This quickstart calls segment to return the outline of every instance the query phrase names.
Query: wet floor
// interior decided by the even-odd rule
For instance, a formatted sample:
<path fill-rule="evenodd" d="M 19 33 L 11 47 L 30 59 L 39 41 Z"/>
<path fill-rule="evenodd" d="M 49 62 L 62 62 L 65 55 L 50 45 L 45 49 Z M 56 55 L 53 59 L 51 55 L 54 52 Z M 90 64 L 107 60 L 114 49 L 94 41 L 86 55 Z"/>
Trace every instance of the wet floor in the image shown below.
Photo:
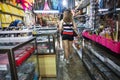
<path fill-rule="evenodd" d="M 59 66 L 58 70 L 59 68 L 58 73 L 58 80 L 91 80 L 83 64 L 81 60 L 76 52 L 74 52 L 74 54 L 72 58 L 71 60 L 70 58 L 70 64 L 65 64 L 65 62 L 63 60 L 63 55 L 61 52 L 60 57 L 61 58 L 58 58 L 60 62 L 59 61 Z"/>
<path fill-rule="evenodd" d="M 86 70 L 86 69 L 83 64 L 82 60 L 81 60 L 76 52 L 75 51 L 72 59 L 70 59 L 70 63 L 69 64 L 65 64 L 64 60 L 63 62 L 63 56 L 64 58 L 62 51 L 59 51 L 58 53 L 58 57 L 57 60 L 58 58 L 57 63 L 58 61 L 57 66 L 58 71 L 57 74 L 58 74 L 57 78 L 42 78 L 42 80 L 91 80 L 89 76 L 87 71 Z"/>

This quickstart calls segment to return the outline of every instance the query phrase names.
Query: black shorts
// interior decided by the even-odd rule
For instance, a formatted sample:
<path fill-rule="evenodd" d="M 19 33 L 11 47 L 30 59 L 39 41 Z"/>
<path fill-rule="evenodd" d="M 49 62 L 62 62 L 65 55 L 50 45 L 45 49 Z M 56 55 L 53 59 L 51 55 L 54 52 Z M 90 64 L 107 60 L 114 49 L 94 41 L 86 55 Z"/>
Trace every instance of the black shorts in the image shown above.
<path fill-rule="evenodd" d="M 74 37 L 71 35 L 62 35 L 62 40 L 66 40 L 73 41 Z"/>

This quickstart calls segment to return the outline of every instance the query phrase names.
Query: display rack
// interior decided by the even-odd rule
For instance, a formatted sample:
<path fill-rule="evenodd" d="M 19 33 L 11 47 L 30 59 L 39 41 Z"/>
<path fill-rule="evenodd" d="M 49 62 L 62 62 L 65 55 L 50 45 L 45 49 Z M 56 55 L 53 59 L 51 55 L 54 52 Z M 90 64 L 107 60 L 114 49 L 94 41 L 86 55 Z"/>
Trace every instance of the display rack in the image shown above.
<path fill-rule="evenodd" d="M 40 68 L 41 77 L 54 77 L 58 76 L 56 74 L 56 46 L 55 48 L 56 40 L 57 28 L 53 27 L 55 28 L 42 27 L 44 28 L 39 28 L 36 33 L 38 33 L 33 35 L 36 37 L 37 40 L 38 50 L 39 63 L 40 62 L 39 64 Z"/>
<path fill-rule="evenodd" d="M 14 7 L 21 10 L 25 10 L 20 7 L 18 7 L 9 3 L 4 2 L 6 3 L 6 4 Z"/>
<path fill-rule="evenodd" d="M 96 6 L 96 4 L 99 4 L 95 1 L 105 1 L 103 0 L 90 0 L 91 14 L 93 15 L 90 15 L 90 21 L 91 25 L 90 26 L 91 28 L 94 27 L 91 31 L 91 29 L 87 30 L 86 31 L 82 33 L 83 38 L 82 45 L 82 58 L 80 55 L 80 51 L 77 51 L 78 54 L 82 60 L 84 65 L 88 71 L 92 79 L 93 80 L 119 80 L 120 78 L 120 61 L 119 63 L 120 57 L 120 45 L 118 40 L 113 40 L 107 37 L 98 35 L 99 34 L 95 34 L 95 29 L 98 28 L 98 21 L 100 21 L 99 18 L 97 20 L 97 17 L 109 16 L 107 15 L 111 16 L 114 21 L 113 29 L 117 31 L 112 33 L 118 34 L 118 20 L 119 22 L 118 16 L 119 12 L 119 8 L 116 8 L 116 1 L 119 1 L 117 0 L 113 0 L 113 2 L 108 0 L 108 1 L 105 2 L 114 3 L 113 4 L 108 6 L 111 8 L 98 9 L 99 6 Z M 111 27 L 110 23 L 109 21 L 109 24 Z M 109 26 L 104 26 L 107 27 Z M 114 36 L 117 37 L 119 36 Z M 103 3 L 105 4 L 107 3 Z M 101 5 L 100 3 L 99 5 Z M 98 12 L 99 10 L 99 14 Z M 111 14 L 112 12 L 112 15 Z M 106 22 L 105 23 L 106 25 Z"/>
<path fill-rule="evenodd" d="M 14 30 L 2 31 L 1 29 L 0 34 L 0 42 L 14 42 L 12 41 L 16 42 L 20 41 L 18 42 L 23 42 L 31 38 L 32 38 L 32 30 Z"/>
<path fill-rule="evenodd" d="M 37 54 L 37 47 L 36 38 L 31 38 L 23 42 L 14 42 L 9 45 L 4 43 L 5 44 L 0 44 L 0 56 L 1 58 L 4 58 L 3 60 L 2 63 L 0 61 L 0 72 L 5 72 L 1 74 L 0 75 L 2 79 L 2 75 L 4 75 L 3 80 L 24 80 L 22 79 L 28 80 L 32 80 L 30 79 L 34 80 L 33 79 L 36 75 L 37 74 L 38 76 L 36 77 L 39 77 L 39 67 L 38 59 L 37 55 L 33 55 L 33 53 Z M 5 57 L 1 57 L 2 56 L 6 56 L 5 55 L 7 56 Z M 5 62 L 5 64 L 3 64 L 3 61 Z M 6 60 L 4 61 L 4 60 L 6 57 Z M 8 59 L 8 63 L 7 61 Z"/>
<path fill-rule="evenodd" d="M 54 38 L 54 34 L 38 34 L 36 36 L 40 36 L 40 37 L 37 37 L 37 43 L 38 43 L 38 51 L 40 54 L 45 54 L 45 53 L 55 53 L 55 38 Z M 45 49 L 45 50 L 44 49 Z M 43 50 L 44 50 L 44 51 Z"/>
<path fill-rule="evenodd" d="M 101 0 L 100 0 L 101 2 L 99 4 L 99 11 L 98 9 L 99 13 L 99 17 L 100 16 L 105 18 L 99 21 L 101 21 L 100 25 L 101 23 L 103 27 L 104 28 L 103 30 L 106 31 L 104 29 L 107 29 L 106 28 L 106 27 L 111 29 L 107 31 L 111 32 L 110 33 L 109 35 L 112 39 L 113 40 L 119 42 L 119 33 L 120 35 L 119 30 L 120 32 L 119 27 L 119 20 L 120 14 L 119 16 L 120 8 L 119 0 L 114 0 L 110 2 L 111 1 L 104 1 L 104 2 Z"/>
<path fill-rule="evenodd" d="M 97 80 L 109 80 L 113 79 L 111 80 L 115 79 L 113 80 L 119 80 L 120 76 L 119 74 L 120 70 L 120 67 L 119 58 L 115 57 L 116 56 L 111 55 L 111 53 L 108 54 L 108 52 L 101 48 L 100 47 L 99 45 L 93 43 L 92 41 L 92 44 L 90 40 L 89 42 L 86 38 L 85 40 L 85 44 L 83 48 L 83 62 L 85 65 L 92 78 L 92 79 Z"/>
<path fill-rule="evenodd" d="M 104 47 L 106 47 L 107 48 L 115 54 L 120 54 L 120 42 L 119 42 L 109 39 L 106 38 L 95 34 L 90 34 L 90 33 L 86 31 L 87 32 L 83 32 L 82 35 L 83 37 L 88 39 L 103 46 Z"/>
<path fill-rule="evenodd" d="M 36 32 L 38 33 L 33 35 L 36 36 L 38 45 L 38 53 L 40 54 L 44 54 L 55 53 L 56 52 L 55 49 L 55 37 L 57 32 L 56 28 L 38 28 L 40 29 Z"/>
<path fill-rule="evenodd" d="M 23 20 L 24 16 L 24 10 L 21 8 L 13 5 L 9 3 L 7 3 L 3 2 L 5 3 L 0 3 L 1 7 L 0 13 L 1 15 L 1 23 L 2 27 L 8 27 L 9 24 L 16 19 L 18 19 Z M 9 20 L 8 22 L 6 18 L 6 22 L 5 20 L 6 16 L 8 17 L 9 16 L 8 20 L 9 18 Z M 16 12 L 13 12 L 14 10 Z M 4 17 L 2 17 L 3 14 Z M 13 11 L 11 11 L 12 9 Z M 3 4 L 4 4 L 4 5 L 3 6 Z M 5 19 L 2 19 L 3 18 Z"/>
<path fill-rule="evenodd" d="M 24 17 L 16 14 L 14 14 L 7 12 L 0 11 L 1 14 L 6 14 L 15 16 L 23 18 Z"/>

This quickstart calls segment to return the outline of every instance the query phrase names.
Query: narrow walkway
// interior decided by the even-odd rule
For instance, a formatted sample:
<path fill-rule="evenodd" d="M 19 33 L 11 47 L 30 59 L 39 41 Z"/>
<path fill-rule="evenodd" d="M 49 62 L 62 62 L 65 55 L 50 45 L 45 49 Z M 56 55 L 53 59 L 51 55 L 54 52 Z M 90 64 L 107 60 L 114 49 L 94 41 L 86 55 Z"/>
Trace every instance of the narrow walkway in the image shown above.
<path fill-rule="evenodd" d="M 91 78 L 89 76 L 87 71 L 86 70 L 86 69 L 83 64 L 81 59 L 79 57 L 77 53 L 75 51 L 73 57 L 70 61 L 70 64 L 65 64 L 63 60 L 63 56 L 64 58 L 63 53 L 62 51 L 58 51 L 57 64 L 57 74 L 58 74 L 57 78 L 42 78 L 42 80 L 91 80 Z"/>
<path fill-rule="evenodd" d="M 60 52 L 58 54 L 58 66 L 59 64 L 58 69 L 58 79 L 56 80 L 91 80 L 84 66 L 83 65 L 83 64 L 77 53 L 75 52 L 72 59 L 70 60 L 70 64 L 65 64 L 63 60 L 63 54 L 64 53 Z"/>

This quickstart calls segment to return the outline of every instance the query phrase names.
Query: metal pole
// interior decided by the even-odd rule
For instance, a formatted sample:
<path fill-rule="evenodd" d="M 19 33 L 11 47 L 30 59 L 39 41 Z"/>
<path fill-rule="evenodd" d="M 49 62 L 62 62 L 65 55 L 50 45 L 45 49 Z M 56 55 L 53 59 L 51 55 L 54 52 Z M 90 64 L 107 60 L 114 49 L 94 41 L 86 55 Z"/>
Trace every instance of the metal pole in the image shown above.
<path fill-rule="evenodd" d="M 8 53 L 9 64 L 10 66 L 10 70 L 11 74 L 10 72 L 11 76 L 11 80 L 18 80 L 17 72 L 15 59 L 14 54 L 14 53 L 13 49 L 10 49 Z"/>
<path fill-rule="evenodd" d="M 114 14 L 113 18 L 115 22 L 115 26 L 114 24 L 115 28 L 115 34 L 116 32 L 115 36 L 115 39 L 113 40 L 118 41 L 118 17 L 117 19 L 118 15 L 117 17 L 116 6 L 116 0 L 114 0 L 114 4 L 113 11 L 114 9 Z"/>
<path fill-rule="evenodd" d="M 37 39 L 35 37 L 35 46 L 36 50 L 35 48 L 36 55 L 35 53 L 37 59 L 37 63 L 38 73 L 38 79 L 40 76 L 40 71 L 39 67 L 40 69 L 39 65 L 39 61 L 38 52 L 37 43 Z"/>

